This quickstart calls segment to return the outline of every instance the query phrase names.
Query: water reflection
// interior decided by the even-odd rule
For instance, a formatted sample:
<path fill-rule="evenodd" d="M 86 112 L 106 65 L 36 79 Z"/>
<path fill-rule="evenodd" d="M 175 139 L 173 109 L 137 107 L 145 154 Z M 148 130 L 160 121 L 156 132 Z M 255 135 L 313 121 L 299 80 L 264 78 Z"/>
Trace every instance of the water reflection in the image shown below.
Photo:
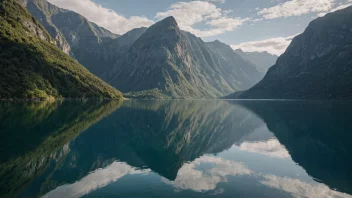
<path fill-rule="evenodd" d="M 20 190 L 34 180 L 44 172 L 52 167 L 50 166 L 52 162 L 61 162 L 70 150 L 69 146 L 69 142 L 85 130 L 105 116 L 117 109 L 120 103 L 116 101 L 108 102 L 97 102 L 81 101 L 61 102 L 45 102 L 41 103 L 35 102 L 24 102 L 20 103 L 14 102 L 0 102 L 0 196 L 12 197 L 17 196 Z M 26 195 L 30 197 L 35 195 Z"/>
<path fill-rule="evenodd" d="M 263 104 L 256 102 L 248 102 L 243 104 L 262 118 L 266 123 L 270 131 L 272 131 L 281 143 L 285 145 L 293 160 L 303 167 L 312 176 L 318 180 L 325 183 L 333 188 L 336 188 L 345 192 L 352 193 L 352 171 L 349 170 L 352 165 L 352 160 L 349 155 L 352 150 L 350 142 L 352 138 L 352 102 L 266 102 L 268 107 L 264 107 Z"/>
<path fill-rule="evenodd" d="M 103 187 L 111 183 L 116 181 L 124 176 L 129 175 L 146 173 L 149 170 L 138 170 L 132 167 L 125 163 L 117 162 L 113 162 L 112 164 L 103 169 L 98 169 L 94 172 L 89 174 L 79 181 L 72 184 L 65 184 L 48 193 L 44 197 L 55 197 L 59 198 L 66 197 L 80 197 L 89 193 L 95 190 Z"/>
<path fill-rule="evenodd" d="M 49 132 L 42 136 L 32 137 L 34 142 L 26 142 L 23 136 L 24 147 L 15 148 L 2 147 L 2 159 L 0 167 L 6 167 L 17 160 L 27 165 L 17 166 L 17 170 L 28 170 L 27 166 L 32 163 L 31 167 L 42 167 L 20 184 L 26 187 L 20 189 L 18 184 L 0 190 L 9 194 L 8 189 L 12 189 L 11 193 L 23 197 L 34 197 L 38 196 L 51 197 L 172 197 L 235 197 L 349 197 L 351 180 L 349 168 L 351 162 L 347 157 L 350 150 L 348 139 L 351 126 L 347 121 L 352 108 L 351 104 L 331 103 L 268 102 L 184 101 L 125 101 L 121 107 L 116 104 L 74 104 L 68 108 L 85 110 L 74 113 L 62 110 L 65 104 L 55 104 L 50 113 L 40 113 L 41 121 L 31 117 L 22 125 L 17 126 L 18 136 L 39 128 Z M 16 141 L 13 136 L 8 134 L 14 125 L 3 122 L 0 128 L 2 136 L 9 141 Z M 4 169 L 1 173 L 0 178 L 19 177 L 15 173 Z M 45 152 L 40 152 L 47 149 L 46 142 L 57 142 L 56 147 Z M 25 120 L 18 112 L 12 119 Z M 37 159 L 45 159 L 45 165 L 38 165 Z M 21 177 L 25 177 L 27 171 L 18 171 Z M 7 111 L 13 113 L 18 110 Z M 90 124 L 81 124 L 85 121 Z M 75 129 L 73 134 L 70 129 Z M 23 161 L 28 158 L 32 160 Z"/>

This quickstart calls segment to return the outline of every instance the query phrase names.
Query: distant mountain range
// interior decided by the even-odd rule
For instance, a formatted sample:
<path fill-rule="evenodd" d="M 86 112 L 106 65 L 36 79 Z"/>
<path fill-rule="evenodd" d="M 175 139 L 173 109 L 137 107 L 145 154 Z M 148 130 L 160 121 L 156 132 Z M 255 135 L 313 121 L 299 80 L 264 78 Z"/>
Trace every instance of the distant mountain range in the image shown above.
<path fill-rule="evenodd" d="M 247 91 L 229 96 L 231 98 L 244 98 L 285 99 L 352 99 L 352 39 L 352 7 L 351 7 L 328 14 L 311 22 L 305 31 L 300 35 L 296 36 L 284 54 L 280 56 L 276 64 L 270 68 L 263 80 Z"/>
<path fill-rule="evenodd" d="M 234 90 L 243 90 L 253 86 L 256 82 L 260 80 L 261 74 L 255 66 L 245 61 L 238 55 L 227 45 L 219 42 L 209 43 L 205 43 L 199 38 L 187 32 L 182 31 L 178 26 L 176 20 L 172 17 L 168 17 L 147 29 L 130 47 L 121 58 L 115 64 L 110 76 L 107 80 L 110 84 L 124 92 L 139 92 L 149 90 L 156 90 L 156 92 L 161 93 L 163 98 L 215 98 L 221 96 Z"/>
<path fill-rule="evenodd" d="M 121 93 L 92 74 L 85 68 L 72 58 L 58 49 L 55 45 L 59 46 L 64 51 L 69 51 L 60 32 L 56 32 L 55 40 L 51 36 L 36 19 L 32 16 L 15 0 L 1 0 L 0 6 L 0 99 L 31 99 L 44 100 L 56 98 L 88 98 L 111 99 L 122 99 Z M 52 27 L 46 24 L 46 28 Z M 56 31 L 54 27 L 52 33 Z"/>
<path fill-rule="evenodd" d="M 99 27 L 82 16 L 74 12 L 59 8 L 43 0 L 19 0 L 36 19 L 40 21 L 54 39 L 58 41 L 58 47 L 75 58 L 91 72 L 125 93 L 130 97 L 173 98 L 216 98 L 234 92 L 250 88 L 264 76 L 263 69 L 244 59 L 236 53 L 227 45 L 217 41 L 206 43 L 190 33 L 180 30 L 174 18 L 170 17 L 148 28 L 142 28 L 134 29 L 122 36 L 116 35 L 103 28 Z"/>
<path fill-rule="evenodd" d="M 60 8 L 49 3 L 45 0 L 17 0 L 43 25 L 35 29 L 43 27 L 40 37 L 55 45 L 64 52 L 74 58 L 91 72 L 109 84 L 125 93 L 126 98 L 171 98 L 180 99 L 217 98 L 230 94 L 228 98 L 332 99 L 352 98 L 351 73 L 351 26 L 351 8 L 344 9 L 327 15 L 312 22 L 303 34 L 296 36 L 285 53 L 277 61 L 277 56 L 264 52 L 244 52 L 240 49 L 234 50 L 229 46 L 217 40 L 213 42 L 206 42 L 192 34 L 181 30 L 173 17 L 169 17 L 147 28 L 143 27 L 132 30 L 123 35 L 117 35 L 89 21 L 78 13 Z M 66 86 L 67 82 L 55 81 L 51 85 L 55 84 L 56 88 L 47 88 L 46 81 L 35 83 L 37 87 L 44 87 L 46 93 L 39 92 L 29 83 L 22 83 L 22 85 L 30 86 L 32 90 L 24 94 L 15 92 L 8 87 L 7 83 L 11 81 L 19 82 L 11 75 L 6 75 L 8 79 L 2 83 L 3 92 L 0 98 L 27 97 L 46 97 L 51 94 L 57 97 L 79 97 L 83 92 L 83 97 L 91 96 L 91 93 L 76 91 Z M 96 97 L 111 97 L 111 89 L 105 94 L 92 94 Z M 79 77 L 79 83 L 87 84 L 87 78 Z M 51 59 L 61 59 L 55 52 Z M 94 90 L 89 84 L 84 87 Z M 72 63 L 65 62 L 64 67 Z M 58 95 L 56 89 L 63 93 Z M 100 82 L 95 84 L 105 86 Z M 51 51 L 47 49 L 43 53 Z"/>
<path fill-rule="evenodd" d="M 269 68 L 275 64 L 279 56 L 271 54 L 267 52 L 245 52 L 240 49 L 236 49 L 235 52 L 243 58 L 243 59 L 248 61 L 256 65 L 265 73 L 266 73 Z"/>

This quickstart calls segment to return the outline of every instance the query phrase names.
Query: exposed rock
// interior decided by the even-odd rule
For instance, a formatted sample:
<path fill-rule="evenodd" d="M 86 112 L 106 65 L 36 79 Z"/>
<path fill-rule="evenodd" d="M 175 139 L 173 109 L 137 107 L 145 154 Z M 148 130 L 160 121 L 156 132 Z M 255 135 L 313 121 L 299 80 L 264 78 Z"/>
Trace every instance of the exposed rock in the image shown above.
<path fill-rule="evenodd" d="M 260 98 L 301 99 L 352 99 L 352 35 L 349 27 L 352 27 L 352 7 L 347 8 L 328 14 L 311 22 L 303 34 L 296 36 L 284 54 L 280 56 L 275 66 L 271 67 L 262 81 L 249 90 L 240 94 L 239 98 Z"/>
<path fill-rule="evenodd" d="M 118 36 L 105 29 L 100 27 L 93 23 L 88 21 L 87 19 L 80 15 L 74 12 L 62 9 L 50 3 L 45 0 L 19 0 L 20 3 L 27 8 L 27 9 L 43 26 L 56 41 L 58 48 L 75 58 L 79 61 L 85 57 L 88 56 L 84 50 L 86 50 L 86 42 L 89 44 L 99 44 L 104 41 L 110 40 L 118 37 Z"/>
<path fill-rule="evenodd" d="M 45 32 L 36 24 L 31 20 L 29 19 L 23 21 L 23 25 L 30 33 L 29 32 L 28 36 L 32 36 L 30 35 L 33 34 L 42 40 L 48 42 L 55 43 L 55 42 L 51 40 L 50 36 Z"/>

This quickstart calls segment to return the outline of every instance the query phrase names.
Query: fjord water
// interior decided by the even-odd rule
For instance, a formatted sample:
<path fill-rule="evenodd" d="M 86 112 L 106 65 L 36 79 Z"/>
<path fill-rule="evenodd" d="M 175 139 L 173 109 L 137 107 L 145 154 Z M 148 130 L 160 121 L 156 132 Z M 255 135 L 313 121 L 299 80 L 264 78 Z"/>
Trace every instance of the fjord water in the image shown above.
<path fill-rule="evenodd" d="M 352 131 L 352 102 L 278 101 L 201 101 L 126 101 L 122 104 L 115 101 L 78 101 L 31 103 L 0 102 L 0 197 L 6 197 L 243 197 L 352 197 L 352 162 L 350 158 Z"/>

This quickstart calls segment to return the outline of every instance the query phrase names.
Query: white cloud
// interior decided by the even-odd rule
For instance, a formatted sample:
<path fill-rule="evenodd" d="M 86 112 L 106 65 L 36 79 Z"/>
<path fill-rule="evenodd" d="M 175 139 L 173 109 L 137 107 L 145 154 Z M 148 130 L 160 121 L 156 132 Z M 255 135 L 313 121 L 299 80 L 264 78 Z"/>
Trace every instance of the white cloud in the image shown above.
<path fill-rule="evenodd" d="M 138 170 L 130 166 L 125 163 L 118 162 L 114 162 L 105 169 L 100 169 L 88 175 L 79 181 L 72 184 L 68 184 L 60 186 L 42 197 L 46 198 L 76 197 L 80 197 L 89 193 L 95 190 L 103 187 L 111 183 L 116 181 L 126 175 L 131 174 L 141 174 L 151 171 L 149 170 Z"/>
<path fill-rule="evenodd" d="M 132 16 L 128 18 L 121 15 L 110 9 L 102 7 L 102 6 L 95 3 L 90 0 L 48 0 L 49 2 L 62 8 L 74 11 L 82 15 L 88 19 L 88 20 L 93 22 L 113 32 L 113 33 L 122 34 L 134 28 L 141 27 L 146 27 L 150 26 L 153 22 L 145 17 L 137 16 Z"/>
<path fill-rule="evenodd" d="M 242 163 L 213 156 L 207 155 L 199 158 L 188 164 L 184 164 L 180 170 L 179 170 L 175 181 L 170 181 L 164 178 L 161 179 L 166 184 L 171 185 L 177 190 L 192 190 L 196 192 L 208 192 L 212 195 L 217 195 L 222 193 L 226 190 L 218 187 L 218 185 L 223 182 L 227 182 L 227 176 L 237 176 L 246 175 L 252 177 L 264 185 L 289 193 L 295 197 L 326 197 L 330 198 L 337 197 L 352 197 L 349 195 L 332 190 L 328 186 L 312 181 L 312 183 L 305 182 L 298 179 L 264 174 L 252 171 Z M 127 175 L 132 175 L 139 174 L 143 175 L 149 173 L 151 169 L 143 170 L 139 170 L 122 162 L 115 162 L 103 169 L 99 169 L 91 173 L 80 180 L 72 184 L 67 184 L 60 186 L 44 195 L 43 197 L 57 198 L 66 197 L 81 197 L 100 188 L 104 187 L 114 182 Z M 210 165 L 205 168 L 198 168 L 202 165 Z"/>
<path fill-rule="evenodd" d="M 224 3 L 227 1 L 225 0 L 203 0 L 205 1 L 215 3 Z"/>
<path fill-rule="evenodd" d="M 263 154 L 271 157 L 284 158 L 290 158 L 290 155 L 284 146 L 276 139 L 271 139 L 264 142 L 244 142 L 239 146 L 241 150 Z"/>
<path fill-rule="evenodd" d="M 244 22 L 250 20 L 247 18 L 238 18 L 228 17 L 227 14 L 233 10 L 223 10 L 212 3 L 208 2 L 200 1 L 192 1 L 190 2 L 179 2 L 171 5 L 169 9 L 165 12 L 158 12 L 155 17 L 158 21 L 159 20 L 169 16 L 174 16 L 176 19 L 181 29 L 192 33 L 200 37 L 207 37 L 221 34 L 233 30 L 244 23 Z M 210 26 L 210 29 L 202 30 L 194 28 L 193 25 L 203 23 Z"/>
<path fill-rule="evenodd" d="M 295 197 L 303 197 L 318 198 L 322 197 L 329 198 L 334 198 L 338 197 L 343 198 L 352 197 L 352 196 L 339 192 L 332 190 L 327 186 L 323 184 L 315 183 L 317 184 L 310 184 L 297 179 L 289 178 L 285 178 L 272 175 L 264 175 L 262 180 L 261 183 L 268 186 L 272 188 L 274 188 L 287 192 L 291 194 Z"/>
<path fill-rule="evenodd" d="M 338 6 L 333 8 L 330 10 L 326 12 L 322 12 L 317 15 L 317 16 L 321 17 L 327 14 L 328 13 L 334 12 L 338 10 L 344 9 L 350 6 L 352 6 L 352 0 L 350 0 L 345 3 L 347 4 L 343 4 L 343 3 L 338 5 Z"/>
<path fill-rule="evenodd" d="M 227 176 L 235 176 L 246 175 L 252 177 L 265 186 L 287 192 L 294 197 L 309 197 L 316 198 L 321 197 L 334 198 L 332 197 L 350 198 L 351 196 L 344 193 L 341 193 L 331 189 L 324 184 L 313 181 L 310 183 L 294 178 L 285 177 L 281 177 L 274 175 L 264 174 L 250 170 L 245 164 L 213 156 L 203 156 L 188 164 L 185 164 L 179 171 L 175 181 L 170 181 L 166 179 L 162 179 L 164 183 L 171 185 L 177 190 L 191 190 L 197 192 L 208 192 L 212 195 L 222 194 L 227 189 L 218 188 L 218 185 L 223 182 L 227 182 Z M 207 168 L 198 168 L 208 164 Z"/>
<path fill-rule="evenodd" d="M 227 176 L 246 175 L 252 174 L 252 171 L 248 169 L 245 165 L 241 163 L 223 159 L 218 157 L 210 156 L 202 156 L 191 163 L 183 165 L 181 169 L 179 170 L 175 181 L 171 181 L 163 179 L 164 182 L 175 187 L 176 189 L 181 190 L 192 190 L 198 192 L 204 192 L 208 191 L 215 190 L 217 186 L 220 182 L 225 182 Z M 196 170 L 197 166 L 201 164 L 210 164 L 215 166 L 205 170 Z M 219 191 L 214 192 L 218 193 L 222 191 L 220 188 Z"/>
<path fill-rule="evenodd" d="M 280 37 L 272 38 L 264 40 L 247 42 L 241 43 L 236 45 L 232 45 L 230 46 L 234 49 L 242 49 L 243 51 L 250 52 L 254 52 L 256 51 L 261 52 L 266 51 L 272 54 L 281 55 L 287 48 L 291 42 L 295 35 L 287 37 Z"/>
<path fill-rule="evenodd" d="M 266 19 L 273 19 L 277 18 L 286 17 L 300 16 L 305 14 L 312 13 L 326 12 L 332 9 L 335 2 L 335 0 L 291 0 L 286 2 L 285 2 L 269 8 L 265 8 L 258 12 L 259 13 L 257 14 Z"/>

